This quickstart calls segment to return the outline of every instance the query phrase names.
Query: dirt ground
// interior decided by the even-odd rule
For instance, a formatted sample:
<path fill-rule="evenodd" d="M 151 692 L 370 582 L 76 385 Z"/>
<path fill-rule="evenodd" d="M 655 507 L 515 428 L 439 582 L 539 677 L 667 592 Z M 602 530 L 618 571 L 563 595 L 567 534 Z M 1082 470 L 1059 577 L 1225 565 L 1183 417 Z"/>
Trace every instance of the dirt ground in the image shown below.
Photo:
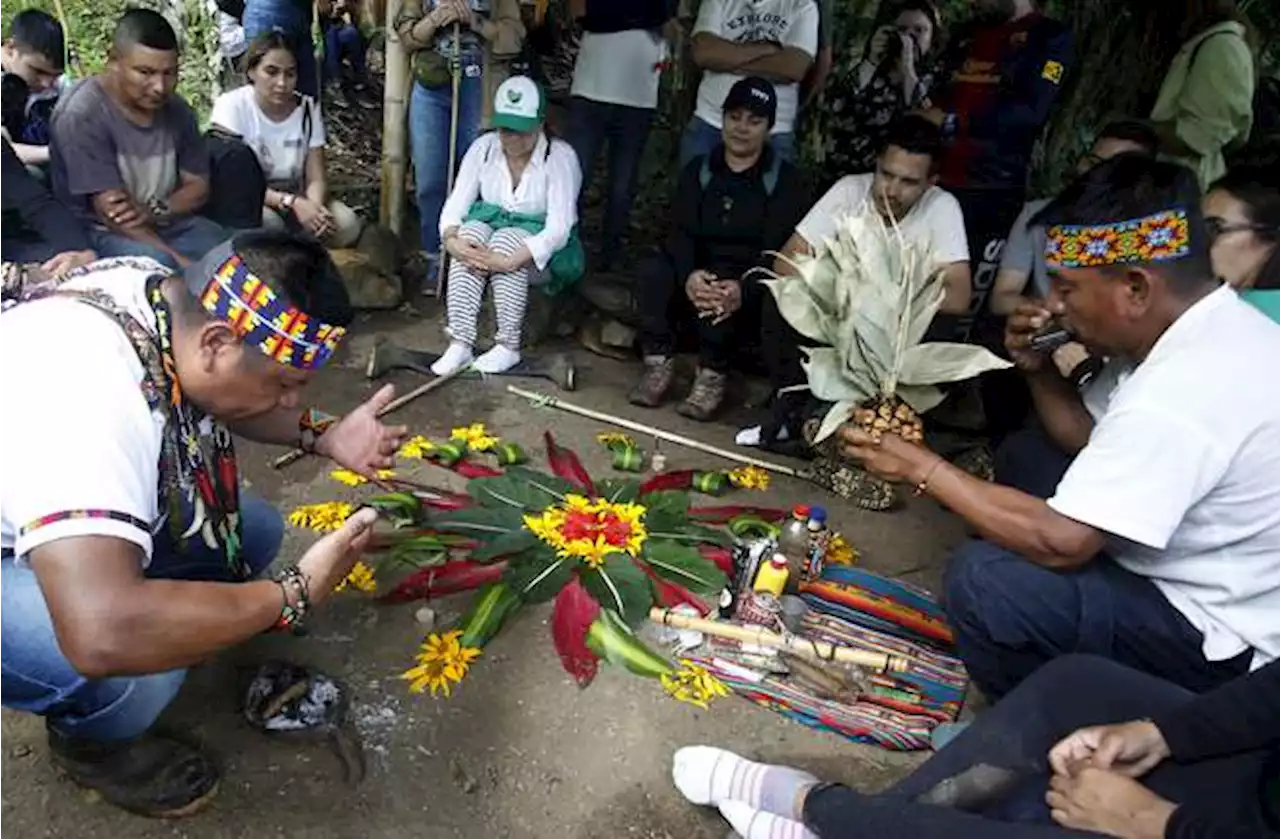
<path fill-rule="evenodd" d="M 546 625 L 549 606 L 526 610 L 495 640 L 451 700 L 412 696 L 398 679 L 424 631 L 414 618 L 416 606 L 380 607 L 354 593 L 338 597 L 313 620 L 307 638 L 264 637 L 194 670 L 163 723 L 192 733 L 221 756 L 225 775 L 219 798 L 208 812 L 188 821 L 157 824 L 120 813 L 58 776 L 48 759 L 40 720 L 6 711 L 3 715 L 3 823 L 15 838 L 126 835 L 202 839 L 285 836 L 301 839 L 341 837 L 646 837 L 650 839 L 722 839 L 728 830 L 715 813 L 688 805 L 670 782 L 670 755 L 683 744 L 720 744 L 758 759 L 793 764 L 863 789 L 878 789 L 910 769 L 921 758 L 850 743 L 832 734 L 814 732 L 732 696 L 703 711 L 669 700 L 656 684 L 604 667 L 592 687 L 580 691 L 560 667 Z M 240 670 L 269 657 L 284 657 L 315 666 L 347 682 L 369 763 L 368 779 L 357 788 L 343 784 L 336 759 L 320 741 L 270 738 L 250 729 L 238 714 Z M 935 586 L 945 549 L 963 536 L 957 522 L 930 502 L 915 502 L 892 514 L 861 513 L 794 479 L 776 479 L 769 492 L 749 500 L 781 506 L 804 500 L 828 505 L 835 525 L 860 549 L 866 568 Z M 509 378 L 451 384 L 398 414 L 416 432 L 439 438 L 457 424 L 479 420 L 541 459 L 543 430 L 552 428 L 560 442 L 576 449 L 595 474 L 608 474 L 610 461 L 593 437 L 604 425 L 530 404 L 504 391 Z M 310 399 L 332 410 L 346 410 L 372 391 L 363 377 L 364 360 L 378 332 L 409 346 L 444 348 L 431 303 L 422 317 L 399 314 L 362 317 L 338 362 L 317 381 Z M 576 403 L 653 423 L 727 448 L 745 412 L 736 410 L 719 424 L 700 425 L 683 420 L 671 408 L 650 412 L 627 405 L 624 393 L 638 367 L 574 351 L 580 365 Z M 287 510 L 297 504 L 358 496 L 326 477 L 327 467 L 312 459 L 276 473 L 268 464 L 275 451 L 247 445 L 240 452 L 242 471 L 253 488 Z M 670 468 L 721 466 L 713 457 L 667 446 Z M 460 490 L 462 479 L 433 466 L 414 464 L 414 475 Z M 282 556 L 297 556 L 314 534 L 290 530 Z M 433 603 L 443 621 L 460 615 L 466 595 Z M 402 391 L 422 380 L 406 373 L 392 379 Z M 547 382 L 515 380 L 520 385 L 546 391 Z"/>

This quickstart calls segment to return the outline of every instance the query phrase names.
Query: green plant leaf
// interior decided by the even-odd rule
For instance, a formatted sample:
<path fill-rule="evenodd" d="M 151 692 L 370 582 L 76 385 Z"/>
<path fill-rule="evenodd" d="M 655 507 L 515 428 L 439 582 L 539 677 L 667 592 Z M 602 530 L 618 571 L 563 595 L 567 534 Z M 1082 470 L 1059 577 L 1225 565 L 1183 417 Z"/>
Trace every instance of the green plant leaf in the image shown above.
<path fill-rule="evenodd" d="M 400 565 L 416 568 L 424 568 L 442 564 L 448 559 L 448 548 L 435 536 L 421 536 L 395 544 L 386 554 L 388 567 Z"/>
<path fill-rule="evenodd" d="M 727 530 L 690 521 L 671 531 L 649 531 L 649 539 L 664 539 L 685 544 L 696 544 L 701 543 L 728 546 L 733 543 L 733 536 Z"/>
<path fill-rule="evenodd" d="M 555 597 L 563 586 L 568 583 L 578 562 L 575 558 L 558 558 L 550 548 L 530 550 L 510 560 L 502 579 L 526 602 L 535 603 L 544 602 Z"/>
<path fill-rule="evenodd" d="M 833 434 L 847 421 L 851 418 L 858 403 L 846 400 L 835 403 L 826 414 L 814 438 L 814 445 L 822 442 Z"/>
<path fill-rule="evenodd" d="M 468 484 L 467 491 L 478 503 L 486 507 L 499 508 L 505 507 L 530 512 L 539 511 L 553 504 L 561 502 L 566 493 L 578 491 L 568 481 L 523 467 L 508 467 L 502 476 L 472 479 Z"/>
<path fill-rule="evenodd" d="M 523 510 L 509 506 L 495 507 L 486 507 L 479 506 L 453 511 L 432 511 L 427 518 L 427 525 L 440 532 L 462 535 L 482 541 L 489 541 L 504 535 L 524 530 Z"/>
<path fill-rule="evenodd" d="M 905 352 L 902 363 L 900 382 L 907 385 L 932 385 L 962 381 L 989 371 L 1010 368 L 1012 364 L 983 347 L 968 344 L 932 342 L 912 347 Z"/>
<path fill-rule="evenodd" d="M 688 520 L 688 511 L 690 500 L 688 492 L 676 490 L 660 490 L 642 495 L 638 502 L 646 507 L 644 522 L 647 529 L 661 531 L 675 531 Z"/>
<path fill-rule="evenodd" d="M 369 499 L 365 503 L 376 510 L 396 528 L 401 528 L 411 526 L 419 522 L 423 516 L 424 511 L 421 503 L 418 498 L 411 493 L 402 492 L 380 494 Z"/>
<path fill-rule="evenodd" d="M 642 557 L 655 573 L 664 578 L 672 581 L 697 594 L 711 596 L 719 594 L 727 585 L 727 578 L 713 562 L 703 558 L 695 547 L 670 541 L 651 539 L 646 542 Z"/>
<path fill-rule="evenodd" d="M 654 596 L 652 587 L 646 574 L 631 558 L 616 552 L 605 559 L 605 563 L 598 569 L 584 570 L 581 575 L 584 584 L 603 609 L 611 609 L 620 614 L 629 626 L 634 627 L 647 618 Z"/>
<path fill-rule="evenodd" d="M 512 556 L 523 552 L 540 544 L 539 538 L 525 528 L 517 531 L 506 533 L 487 541 L 471 552 L 470 558 L 479 561 L 485 561 L 501 557 Z"/>
<path fill-rule="evenodd" d="M 596 481 L 596 487 L 601 497 L 613 503 L 635 503 L 639 494 L 640 482 L 635 480 L 609 478 Z"/>

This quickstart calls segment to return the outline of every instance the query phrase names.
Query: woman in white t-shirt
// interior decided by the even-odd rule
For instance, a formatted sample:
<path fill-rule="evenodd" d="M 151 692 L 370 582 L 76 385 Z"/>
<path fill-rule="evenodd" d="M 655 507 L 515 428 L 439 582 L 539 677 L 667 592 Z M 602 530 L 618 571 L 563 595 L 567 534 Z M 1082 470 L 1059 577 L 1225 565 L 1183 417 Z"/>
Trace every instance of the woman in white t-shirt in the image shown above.
<path fill-rule="evenodd" d="M 268 183 L 262 225 L 269 229 L 295 229 L 310 233 L 332 248 L 351 247 L 359 237 L 361 222 L 354 212 L 342 202 L 328 198 L 324 151 L 326 134 L 320 107 L 311 97 L 297 92 L 297 61 L 283 33 L 273 32 L 255 39 L 250 45 L 244 62 L 250 84 L 220 95 L 213 106 L 211 124 L 239 136 L 257 157 Z"/>
<path fill-rule="evenodd" d="M 546 98 L 542 89 L 526 76 L 513 76 L 498 87 L 491 121 L 496 130 L 479 136 L 463 157 L 454 188 L 440 214 L 439 231 L 450 260 L 446 299 L 448 332 L 453 342 L 431 369 L 438 375 L 445 375 L 471 363 L 485 284 L 492 287 L 498 330 L 494 347 L 473 362 L 480 372 L 500 373 L 520 362 L 521 337 L 530 285 L 550 295 L 577 282 L 583 271 L 584 256 L 577 232 L 577 202 L 582 176 L 575 152 L 567 142 L 550 136 L 544 128 Z"/>

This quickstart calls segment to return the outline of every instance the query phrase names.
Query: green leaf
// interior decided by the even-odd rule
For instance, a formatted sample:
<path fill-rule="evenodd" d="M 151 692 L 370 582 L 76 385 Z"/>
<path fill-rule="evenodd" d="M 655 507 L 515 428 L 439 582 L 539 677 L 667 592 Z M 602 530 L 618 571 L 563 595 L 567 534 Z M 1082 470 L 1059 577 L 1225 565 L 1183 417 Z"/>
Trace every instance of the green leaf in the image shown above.
<path fill-rule="evenodd" d="M 689 493 L 677 490 L 661 490 L 642 495 L 638 502 L 646 507 L 644 522 L 647 530 L 668 531 L 676 530 L 688 520 Z"/>
<path fill-rule="evenodd" d="M 439 539 L 433 536 L 421 536 L 394 545 L 389 551 L 387 556 L 390 564 L 406 565 L 415 568 L 423 568 L 443 564 L 448 556 L 448 549 Z"/>
<path fill-rule="evenodd" d="M 611 479 L 596 480 L 596 487 L 601 497 L 613 503 L 635 503 L 639 494 L 640 482 L 635 480 L 621 479 Z"/>
<path fill-rule="evenodd" d="M 1010 362 L 1000 358 L 985 348 L 973 345 L 941 342 L 932 342 L 912 347 L 905 352 L 902 362 L 901 383 L 908 385 L 933 385 L 965 380 L 992 370 L 1006 369 L 1012 366 Z"/>
<path fill-rule="evenodd" d="M 365 503 L 375 509 L 395 527 L 400 528 L 411 526 L 419 521 L 423 513 L 423 508 L 418 498 L 411 493 L 403 492 L 381 494 L 371 498 Z"/>
<path fill-rule="evenodd" d="M 653 591 L 646 574 L 632 559 L 623 554 L 617 553 L 608 556 L 602 568 L 584 571 L 581 576 L 588 591 L 600 604 L 603 609 L 613 610 L 620 614 L 629 626 L 635 627 L 645 620 L 653 603 Z"/>
<path fill-rule="evenodd" d="M 472 479 L 468 484 L 468 493 L 480 504 L 489 508 L 507 508 L 533 512 L 540 511 L 551 505 L 562 502 L 565 494 L 579 491 L 568 481 L 524 467 L 508 467 L 502 476 Z"/>
<path fill-rule="evenodd" d="M 521 554 L 510 561 L 502 579 L 526 602 L 535 603 L 548 601 L 556 596 L 564 585 L 568 583 L 578 562 L 575 558 L 560 558 L 549 548 L 538 548 Z"/>
<path fill-rule="evenodd" d="M 433 511 L 427 519 L 428 525 L 439 532 L 463 535 L 483 541 L 489 541 L 504 535 L 524 530 L 523 511 L 517 508 L 504 506 L 495 508 L 487 507 L 475 507 L 452 511 Z"/>
<path fill-rule="evenodd" d="M 727 585 L 727 578 L 714 563 L 703 558 L 693 546 L 668 541 L 651 539 L 646 542 L 642 557 L 659 576 L 672 581 L 697 594 L 711 596 L 719 594 Z"/>
<path fill-rule="evenodd" d="M 486 542 L 471 552 L 470 558 L 479 561 L 485 561 L 506 556 L 514 556 L 530 549 L 540 544 L 539 538 L 525 528 L 521 530 L 502 534 Z"/>

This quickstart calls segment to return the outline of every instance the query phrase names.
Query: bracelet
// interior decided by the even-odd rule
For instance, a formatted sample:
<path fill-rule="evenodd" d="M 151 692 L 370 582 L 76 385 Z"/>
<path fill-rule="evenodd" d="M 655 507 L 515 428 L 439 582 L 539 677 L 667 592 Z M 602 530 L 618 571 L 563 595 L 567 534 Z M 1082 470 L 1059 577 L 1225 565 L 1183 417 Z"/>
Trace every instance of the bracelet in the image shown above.
<path fill-rule="evenodd" d="M 943 463 L 943 458 L 938 457 L 930 467 L 921 481 L 915 487 L 912 494 L 917 497 L 925 495 L 928 489 L 928 484 L 934 473 Z"/>
<path fill-rule="evenodd" d="M 299 416 L 299 448 L 309 454 L 314 453 L 318 439 L 333 425 L 338 421 L 338 417 L 326 413 L 315 408 L 308 408 Z"/>
<path fill-rule="evenodd" d="M 281 588 L 283 602 L 280 615 L 272 628 L 277 631 L 292 629 L 302 621 L 310 607 L 309 588 L 305 577 L 296 565 L 285 566 L 272 578 Z M 293 595 L 293 603 L 289 602 L 291 590 Z"/>

